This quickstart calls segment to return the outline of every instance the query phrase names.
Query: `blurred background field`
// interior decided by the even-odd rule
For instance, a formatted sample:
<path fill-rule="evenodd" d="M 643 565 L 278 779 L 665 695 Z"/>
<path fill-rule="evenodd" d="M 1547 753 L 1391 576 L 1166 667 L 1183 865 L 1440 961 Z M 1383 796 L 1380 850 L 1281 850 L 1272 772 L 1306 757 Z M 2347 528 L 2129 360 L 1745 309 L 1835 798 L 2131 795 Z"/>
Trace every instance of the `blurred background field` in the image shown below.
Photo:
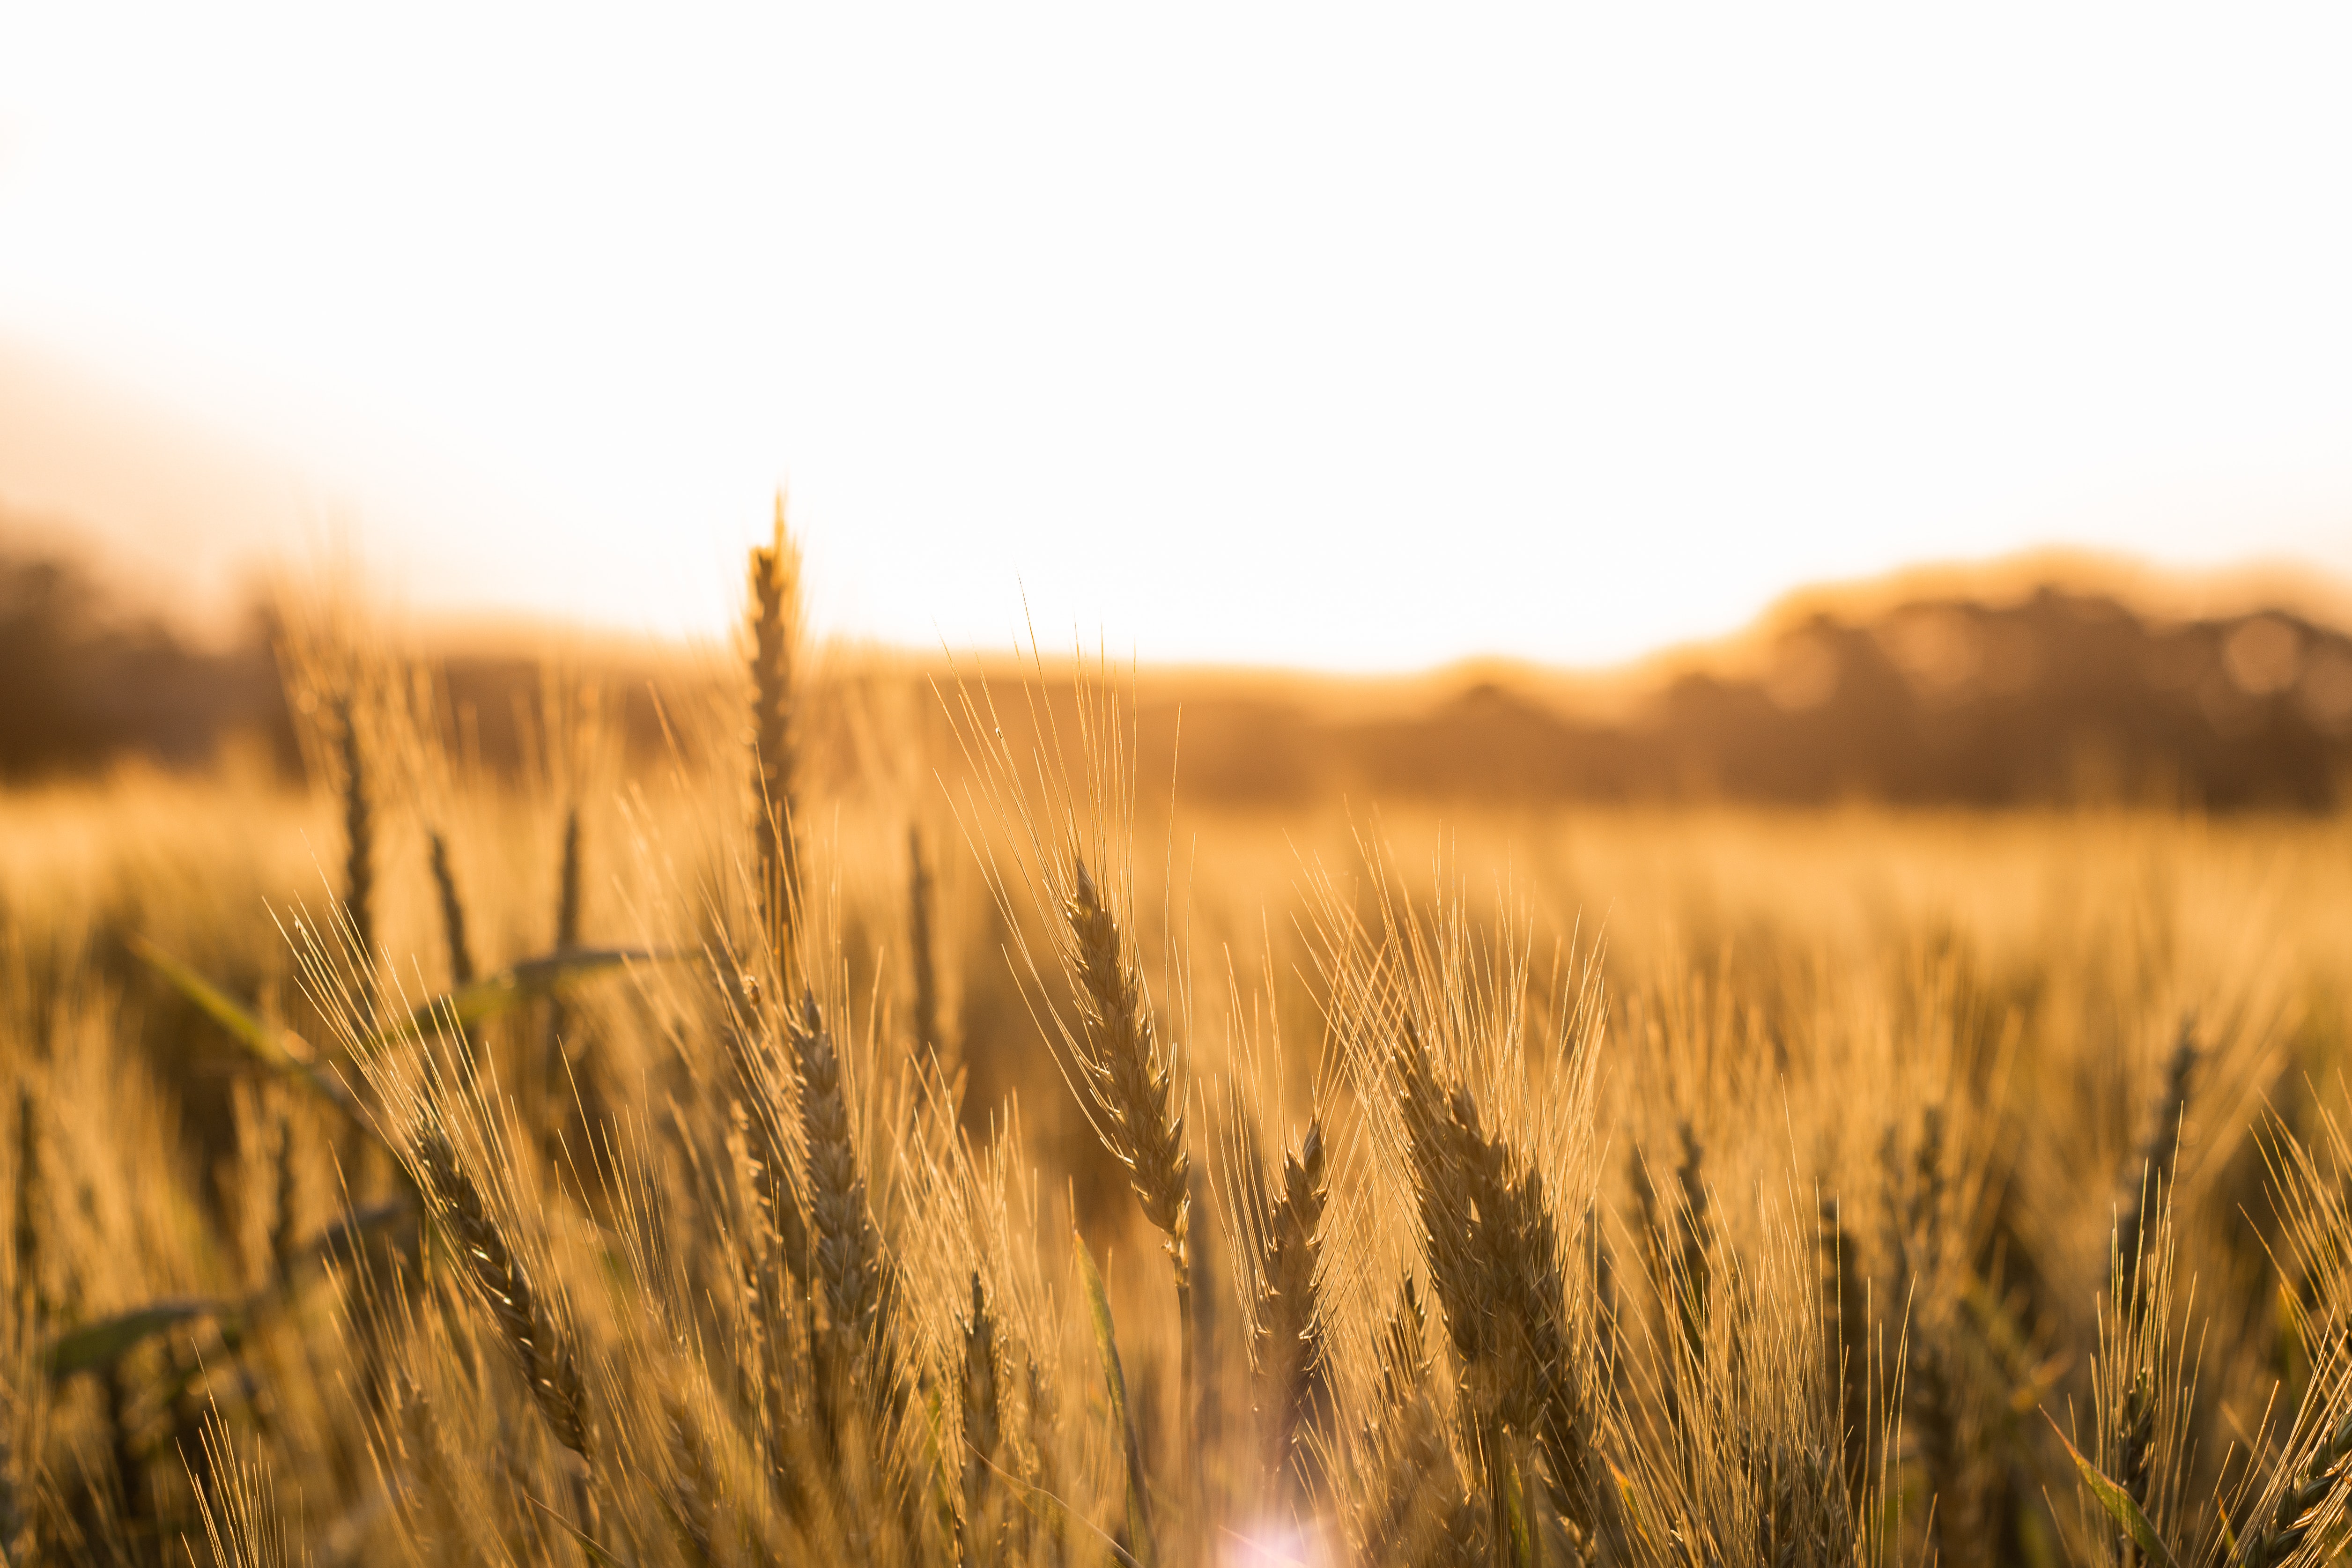
<path fill-rule="evenodd" d="M 1226 1533 L 1306 1561 L 1680 1562 L 1678 1540 L 1765 1541 L 1788 1562 L 2120 1562 L 2116 1525 L 2081 1494 L 2060 1432 L 2134 1485 L 2183 1562 L 2294 1520 L 2297 1475 L 2326 1458 L 2352 1355 L 2329 1229 L 2351 1029 L 2352 831 L 2343 812 L 2352 640 L 2296 609 L 2139 610 L 2079 582 L 1807 607 L 1739 642 L 1603 682 L 1500 667 L 1390 682 L 802 647 L 790 699 L 800 958 L 761 957 L 741 651 L 567 647 L 548 657 L 415 647 L 299 600 L 228 652 L 197 653 L 37 565 L 15 571 L 7 634 L 61 675 L 49 717 L 12 701 L 0 818 L 0 1058 L 11 1078 L 11 1561 L 150 1561 L 205 1538 L 340 1561 L 767 1561 L 828 1542 L 911 1562 L 1140 1558 L 1133 1486 L 1155 1500 L 1157 1551 L 1207 1562 Z M 794 1128 L 814 1094 L 802 1036 L 743 1033 L 725 997 L 772 964 L 815 985 L 848 1065 L 851 1130 L 893 1286 L 888 1386 L 931 1390 L 969 1350 L 982 1289 L 1071 1419 L 988 1453 L 1102 1538 L 969 1532 L 1009 1505 L 980 1480 L 875 1538 L 852 1522 L 943 1461 L 879 1414 L 871 1476 L 799 1425 L 826 1385 L 815 1315 L 801 1415 L 780 1415 L 725 1373 L 758 1308 L 644 1287 L 716 1336 L 681 1363 L 593 1280 L 679 1225 L 704 1235 L 749 1194 L 698 1163 L 755 1144 L 763 1092 Z M 1622 1495 L 1597 1518 L 1556 1436 L 1529 1451 L 1553 1500 L 1542 1547 L 1508 1544 L 1467 1331 L 1412 1137 L 1391 1129 L 1390 1032 L 1425 1016 L 1440 1070 L 1477 1096 L 1507 1170 L 1535 1172 L 1560 1242 L 1563 1372 Z M 1166 1295 L 1156 1233 L 1074 1080 L 1055 931 L 1069 909 L 1040 830 L 1119 871 L 1120 949 L 1145 977 L 1190 1141 L 1196 1300 Z M 463 1156 L 583 1348 L 593 1436 L 572 1441 L 538 1384 L 497 1371 L 497 1316 L 475 1321 L 410 1214 L 402 1094 L 488 1142 Z M 1263 1469 L 1244 1436 L 1269 1419 L 1267 1197 L 1308 1127 L 1334 1151 L 1312 1268 L 1318 1388 Z M 359 997 L 425 999 L 508 966 L 605 951 L 640 955 L 417 1048 L 469 1053 L 464 1095 L 351 1034 Z M 151 956 L 159 951 L 320 1050 L 379 1111 L 355 1121 L 270 1072 Z M 1132 1405 L 1108 1405 L 1055 1238 L 1075 1230 L 1106 1268 Z M 1423 1281 L 1436 1381 L 1411 1396 L 1379 1390 L 1400 1277 Z M 1132 783 L 1008 813 L 1006 757 Z M 708 1469 L 657 1433 L 682 1419 L 747 1444 L 747 1473 Z M 963 1161 L 1009 1173 L 974 1202 L 985 1239 L 939 1230 Z M 316 1254 L 337 1282 L 291 1318 L 261 1312 Z M 371 973 L 331 957 L 362 866 Z M 450 1468 L 466 1429 L 507 1468 L 488 1497 Z M 781 1088 L 740 1078 L 743 1037 L 775 1040 Z M 492 1426 L 417 1435 L 450 1398 L 480 1402 Z M 1403 1451 L 1413 1399 L 1459 1415 Z M 813 1506 L 782 1480 L 801 1465 L 835 1478 Z M 783 1197 L 820 1224 L 812 1162 Z"/>

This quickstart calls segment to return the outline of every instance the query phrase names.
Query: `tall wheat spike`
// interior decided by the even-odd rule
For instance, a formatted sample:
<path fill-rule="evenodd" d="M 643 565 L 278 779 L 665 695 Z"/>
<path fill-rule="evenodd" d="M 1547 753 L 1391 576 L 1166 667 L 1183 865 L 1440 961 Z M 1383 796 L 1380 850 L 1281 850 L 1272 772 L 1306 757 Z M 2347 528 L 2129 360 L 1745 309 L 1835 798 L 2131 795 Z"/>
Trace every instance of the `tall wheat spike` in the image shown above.
<path fill-rule="evenodd" d="M 430 867 L 441 912 L 454 984 L 460 987 L 471 984 L 475 977 L 475 965 L 467 936 L 465 909 L 449 860 L 446 842 L 442 832 L 435 828 L 428 835 Z"/>
<path fill-rule="evenodd" d="M 835 1044 L 813 995 L 805 993 L 791 1035 L 798 1063 L 814 1280 L 824 1311 L 823 1355 L 817 1393 L 826 1406 L 826 1441 L 840 1442 L 844 1413 L 839 1404 L 856 1389 L 878 1413 L 873 1427 L 887 1432 L 899 1398 L 889 1337 L 888 1313 L 893 1288 L 890 1266 L 874 1222 L 858 1160 Z"/>
<path fill-rule="evenodd" d="M 13 1241 L 14 1288 L 18 1313 L 36 1330 L 45 1327 L 50 1310 L 43 1243 L 46 1173 L 44 1169 L 41 1104 L 35 1082 L 29 1074 L 18 1078 L 16 1089 Z"/>
<path fill-rule="evenodd" d="M 352 948 L 362 963 L 372 963 L 376 951 L 373 902 L 373 812 L 355 701 L 346 695 L 336 706 L 343 777 L 343 820 L 346 852 L 341 909 Z"/>
<path fill-rule="evenodd" d="M 2168 1065 L 2166 1088 L 2153 1127 L 2126 1194 L 2126 1204 L 2117 1226 L 2118 1249 L 2126 1268 L 2126 1293 L 2135 1298 L 2140 1293 L 2143 1265 L 2148 1247 L 2149 1215 L 2173 1183 L 2192 1079 L 2200 1057 L 2192 1018 L 2184 1021 Z"/>
<path fill-rule="evenodd" d="M 787 532 L 783 496 L 777 496 L 772 544 L 751 552 L 753 829 L 759 919 L 763 938 L 785 976 L 786 996 L 792 993 L 793 931 L 801 893 L 797 852 L 794 787 L 796 765 L 793 666 L 800 626 L 800 557 Z"/>
<path fill-rule="evenodd" d="M 1832 1194 L 1819 1198 L 1816 1238 L 1820 1255 L 1825 1361 L 1837 1402 L 1844 1486 L 1848 1499 L 1858 1502 L 1863 1498 L 1868 1471 L 1869 1424 L 1872 1417 L 1868 1331 L 1868 1301 L 1854 1239 L 1843 1225 L 1841 1200 Z"/>
<path fill-rule="evenodd" d="M 961 1474 L 961 1510 L 958 1520 L 961 1561 L 970 1568 L 996 1562 L 1002 1555 L 1005 1519 L 995 1478 L 1003 1439 L 1002 1388 L 1006 1376 L 995 1323 L 977 1269 L 971 1275 L 971 1304 L 963 1332 L 961 1401 L 964 1449 Z"/>
<path fill-rule="evenodd" d="M 936 890 L 933 878 L 926 860 L 920 826 L 910 824 L 908 830 L 908 912 L 911 981 L 911 1035 L 917 1048 L 938 1054 L 942 1079 L 952 1085 L 960 1064 L 951 1058 L 952 1044 L 942 1034 L 935 938 Z"/>
<path fill-rule="evenodd" d="M 17 1437 L 19 1405 L 24 1395 L 12 1389 L 0 1389 L 0 1557 L 11 1564 L 30 1563 L 35 1548 L 34 1534 L 19 1459 Z"/>
<path fill-rule="evenodd" d="M 1191 1162 L 1185 1144 L 1185 1111 L 1176 1063 L 1162 1049 L 1121 931 L 1082 858 L 1074 856 L 1075 874 L 1063 912 L 1075 943 L 1080 986 L 1081 1042 L 1075 1059 L 1081 1088 L 1091 1102 L 1092 1120 L 1108 1151 L 1127 1168 L 1146 1218 L 1161 1233 L 1173 1272 L 1180 1322 L 1181 1386 L 1189 1393 L 1198 1387 L 1194 1365 L 1196 1329 L 1191 1243 Z"/>
<path fill-rule="evenodd" d="M 1474 1459 L 1485 1468 L 1493 1540 L 1505 1540 L 1517 1446 L 1539 1443 L 1547 1457 L 1555 1506 L 1588 1541 L 1601 1525 L 1605 1496 L 1599 1484 L 1591 1414 L 1585 1407 L 1566 1315 L 1566 1292 L 1556 1229 L 1539 1172 L 1500 1140 L 1487 1137 L 1466 1086 L 1439 1084 L 1418 1026 L 1408 1016 L 1400 1023 L 1391 1059 L 1425 1247 L 1440 1308 L 1462 1369 L 1463 1417 L 1474 1435 Z"/>
<path fill-rule="evenodd" d="M 685 1559 L 696 1568 L 710 1568 L 720 1561 L 716 1543 L 713 1503 L 714 1481 L 709 1453 L 688 1401 L 673 1391 L 664 1397 L 664 1414 L 668 1427 L 670 1478 L 668 1510 Z"/>
<path fill-rule="evenodd" d="M 1258 1406 L 1267 1442 L 1266 1472 L 1287 1485 L 1303 1428 L 1311 1412 L 1326 1397 L 1326 1324 L 1316 1297 L 1321 1258 L 1323 1215 L 1328 1197 L 1323 1134 L 1319 1119 L 1312 1121 L 1297 1151 L 1285 1152 L 1280 1195 L 1275 1202 L 1263 1264 L 1264 1297 L 1257 1318 L 1252 1360 L 1257 1370 Z"/>
<path fill-rule="evenodd" d="M 562 1121 L 556 1110 L 573 1097 L 571 1011 L 559 990 L 548 998 L 541 1058 L 545 1128 L 551 1141 Z M 552 950 L 560 954 L 574 951 L 581 945 L 583 842 L 581 811 L 576 802 L 567 807 L 560 857 Z"/>

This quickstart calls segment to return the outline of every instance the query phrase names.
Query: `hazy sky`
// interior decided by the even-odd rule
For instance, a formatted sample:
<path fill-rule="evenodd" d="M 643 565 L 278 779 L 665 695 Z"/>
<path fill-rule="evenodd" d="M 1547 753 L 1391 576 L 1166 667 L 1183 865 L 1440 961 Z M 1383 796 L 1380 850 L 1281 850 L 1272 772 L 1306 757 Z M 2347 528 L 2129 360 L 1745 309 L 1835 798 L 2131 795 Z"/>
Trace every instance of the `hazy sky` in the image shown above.
<path fill-rule="evenodd" d="M 1049 643 L 1078 633 L 1142 655 L 1396 668 L 1484 651 L 1582 663 L 1728 628 L 1797 583 L 2064 540 L 2185 564 L 2286 557 L 2352 572 L 2352 10 L 2243 6 L 115 6 L 0 1 L 0 338 L 26 364 L 71 371 L 80 401 L 25 392 L 0 427 L 0 503 L 122 512 L 190 559 L 342 529 L 415 605 L 564 610 L 634 629 L 714 628 L 732 608 L 742 547 L 788 479 L 822 626 L 922 644 L 1002 646 L 1029 608 Z M 110 397 L 236 448 L 244 479 L 210 502 L 144 443 L 60 422 Z M 130 471 L 169 500 L 116 504 Z"/>

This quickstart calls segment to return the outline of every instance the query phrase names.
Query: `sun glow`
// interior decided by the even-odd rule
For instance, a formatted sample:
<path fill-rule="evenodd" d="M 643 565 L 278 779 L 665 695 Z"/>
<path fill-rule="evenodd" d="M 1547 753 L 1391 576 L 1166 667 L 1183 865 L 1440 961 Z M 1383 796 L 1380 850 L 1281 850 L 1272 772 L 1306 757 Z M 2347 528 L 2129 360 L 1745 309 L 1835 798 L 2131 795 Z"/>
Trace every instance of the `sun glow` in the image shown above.
<path fill-rule="evenodd" d="M 2352 207 L 2332 201 L 2352 152 L 2342 16 L 2196 18 L 2126 8 L 1663 12 L 1608 7 L 1506 18 L 1212 7 L 1162 15 L 1071 7 L 618 15 L 427 5 L 379 16 L 246 5 L 197 12 L 58 6 L 13 20 L 0 67 L 0 349 L 46 424 L 0 427 L 0 503 L 147 531 L 178 563 L 341 528 L 419 608 L 569 614 L 630 629 L 716 631 L 730 610 L 736 554 L 790 479 L 820 627 L 914 644 L 1002 644 L 1029 614 L 1048 636 L 1104 634 L 1144 656 L 1399 668 L 1481 652 L 1591 662 L 1729 627 L 1797 583 L 2063 539 L 2190 566 L 2264 555 L 2352 568 Z M 68 441 L 38 367 L 62 363 L 214 431 L 244 478 L 199 483 L 149 442 Z M 120 500 L 125 470 L 162 499 Z"/>

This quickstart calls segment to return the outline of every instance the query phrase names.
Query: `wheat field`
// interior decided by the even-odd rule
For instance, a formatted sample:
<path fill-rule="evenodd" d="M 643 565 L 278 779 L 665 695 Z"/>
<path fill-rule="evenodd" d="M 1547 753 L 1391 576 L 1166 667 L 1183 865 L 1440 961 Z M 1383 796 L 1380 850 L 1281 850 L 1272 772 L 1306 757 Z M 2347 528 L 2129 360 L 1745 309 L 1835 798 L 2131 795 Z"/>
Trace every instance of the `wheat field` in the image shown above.
<path fill-rule="evenodd" d="M 2352 827 L 2334 818 L 1643 808 L 1193 810 L 1175 777 L 1149 776 L 1119 669 L 1087 659 L 876 673 L 805 646 L 783 532 L 752 558 L 740 648 L 659 769 L 625 768 L 593 686 L 550 673 L 520 777 L 485 773 L 420 666 L 325 617 L 291 635 L 313 795 L 230 767 L 0 796 L 0 1549 L 7 1563 L 1280 1564 L 2319 1563 L 2352 1542 L 2352 1146 L 2345 1137 Z"/>

